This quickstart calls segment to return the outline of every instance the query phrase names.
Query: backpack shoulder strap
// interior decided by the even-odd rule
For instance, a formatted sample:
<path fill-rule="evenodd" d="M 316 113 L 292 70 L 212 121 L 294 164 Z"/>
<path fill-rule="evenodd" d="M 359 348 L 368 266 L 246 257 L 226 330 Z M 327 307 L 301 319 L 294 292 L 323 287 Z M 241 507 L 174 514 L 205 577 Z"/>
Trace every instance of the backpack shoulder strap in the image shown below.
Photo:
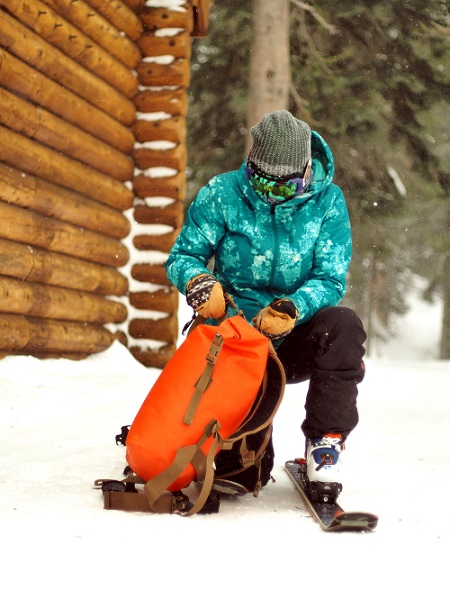
<path fill-rule="evenodd" d="M 213 463 L 215 455 L 221 441 L 219 434 L 220 425 L 216 420 L 212 420 L 205 429 L 204 434 L 196 444 L 179 448 L 177 452 L 174 460 L 170 466 L 145 484 L 144 489 L 145 495 L 151 508 L 157 513 L 159 499 L 164 496 L 165 491 L 182 473 L 189 463 L 193 463 L 196 467 L 196 471 L 202 475 L 203 483 L 201 492 L 193 507 L 188 512 L 182 513 L 185 516 L 190 516 L 197 513 L 203 506 L 211 490 L 213 481 L 214 473 Z M 206 440 L 211 436 L 215 438 L 206 458 L 201 449 Z"/>

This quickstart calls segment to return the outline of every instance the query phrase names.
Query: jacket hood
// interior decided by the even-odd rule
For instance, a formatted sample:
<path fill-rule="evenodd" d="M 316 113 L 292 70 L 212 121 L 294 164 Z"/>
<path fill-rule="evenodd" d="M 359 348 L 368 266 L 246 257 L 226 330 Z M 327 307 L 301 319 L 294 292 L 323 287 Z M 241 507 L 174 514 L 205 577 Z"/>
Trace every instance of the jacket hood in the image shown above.
<path fill-rule="evenodd" d="M 327 188 L 332 182 L 334 175 L 334 159 L 330 148 L 323 138 L 317 132 L 311 131 L 311 156 L 312 162 L 313 178 L 306 192 L 279 204 L 286 207 L 299 204 L 304 202 L 316 194 Z M 253 189 L 248 182 L 245 170 L 246 158 L 239 170 L 240 178 L 244 177 L 245 183 L 241 180 L 241 184 L 244 183 L 243 189 L 252 201 L 255 197 L 261 202 L 261 197 Z"/>

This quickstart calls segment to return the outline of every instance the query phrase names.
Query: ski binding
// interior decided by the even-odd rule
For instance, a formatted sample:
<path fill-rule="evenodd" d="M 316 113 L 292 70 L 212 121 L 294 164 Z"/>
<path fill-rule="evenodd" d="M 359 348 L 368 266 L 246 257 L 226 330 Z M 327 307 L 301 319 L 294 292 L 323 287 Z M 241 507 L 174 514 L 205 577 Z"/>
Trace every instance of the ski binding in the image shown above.
<path fill-rule="evenodd" d="M 324 531 L 343 531 L 366 532 L 374 530 L 378 522 L 378 517 L 372 513 L 364 512 L 347 512 L 337 503 L 337 498 L 342 488 L 341 484 L 335 483 L 318 485 L 314 482 L 310 483 L 306 476 L 306 463 L 304 459 L 297 459 L 285 462 L 285 470 L 299 492 L 306 507 Z"/>

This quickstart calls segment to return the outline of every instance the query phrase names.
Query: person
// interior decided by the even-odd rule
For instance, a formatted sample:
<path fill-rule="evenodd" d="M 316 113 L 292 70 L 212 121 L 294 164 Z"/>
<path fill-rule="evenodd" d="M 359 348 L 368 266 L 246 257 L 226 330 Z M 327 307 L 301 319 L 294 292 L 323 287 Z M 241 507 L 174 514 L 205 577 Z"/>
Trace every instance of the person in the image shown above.
<path fill-rule="evenodd" d="M 333 182 L 334 162 L 330 148 L 321 136 L 285 109 L 269 113 L 251 129 L 252 147 L 240 169 L 215 176 L 200 191 L 190 207 L 184 224 L 166 262 L 167 278 L 186 296 L 189 306 L 212 323 L 226 312 L 226 294 L 230 295 L 246 319 L 272 340 L 285 370 L 287 384 L 309 380 L 302 429 L 306 439 L 305 454 L 308 480 L 325 484 L 341 481 L 341 455 L 345 441 L 358 422 L 357 386 L 364 378 L 364 344 L 366 335 L 361 321 L 350 308 L 338 306 L 345 292 L 352 245 L 349 216 L 342 190 Z"/>

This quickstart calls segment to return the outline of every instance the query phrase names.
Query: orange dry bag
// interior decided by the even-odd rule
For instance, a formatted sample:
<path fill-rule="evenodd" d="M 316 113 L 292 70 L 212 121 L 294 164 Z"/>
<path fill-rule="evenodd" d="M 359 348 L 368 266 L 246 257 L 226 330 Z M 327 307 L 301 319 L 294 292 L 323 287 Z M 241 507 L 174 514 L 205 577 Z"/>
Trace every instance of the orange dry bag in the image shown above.
<path fill-rule="evenodd" d="M 217 326 L 199 325 L 192 331 L 167 364 L 153 386 L 130 427 L 126 442 L 126 453 L 127 461 L 134 473 L 147 482 L 144 489 L 152 510 L 158 512 L 158 501 L 166 490 L 177 491 L 189 485 L 194 479 L 204 481 L 204 496 L 208 494 L 212 484 L 214 455 L 221 449 L 224 441 L 238 430 L 251 411 L 263 381 L 268 359 L 269 349 L 269 340 L 250 325 L 239 315 L 227 319 Z"/>

